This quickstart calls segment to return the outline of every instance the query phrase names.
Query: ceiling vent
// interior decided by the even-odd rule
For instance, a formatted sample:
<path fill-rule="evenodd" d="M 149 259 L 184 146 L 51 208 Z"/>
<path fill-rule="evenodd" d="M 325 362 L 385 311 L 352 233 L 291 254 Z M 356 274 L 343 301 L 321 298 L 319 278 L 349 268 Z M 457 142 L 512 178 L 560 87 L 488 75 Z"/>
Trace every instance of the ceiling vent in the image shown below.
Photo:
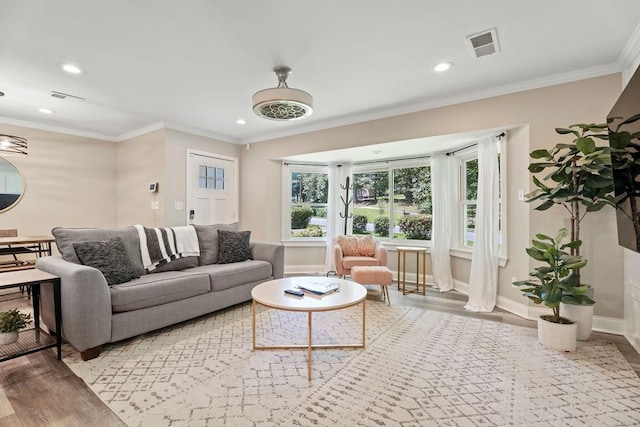
<path fill-rule="evenodd" d="M 301 119 L 310 116 L 313 112 L 313 97 L 308 93 L 301 90 L 288 87 L 286 80 L 291 71 L 289 67 L 280 66 L 273 69 L 278 78 L 278 86 L 274 88 L 262 90 L 254 94 L 252 99 L 253 103 L 253 111 L 259 116 L 267 119 L 279 121 L 289 121 Z"/>
<path fill-rule="evenodd" d="M 65 100 L 77 101 L 80 102 L 85 101 L 85 98 L 80 97 L 60 92 L 56 91 L 52 91 L 51 94 L 52 97 Z"/>
<path fill-rule="evenodd" d="M 473 56 L 477 58 L 494 54 L 500 52 L 500 50 L 498 42 L 496 28 L 491 29 L 468 36 L 466 39 Z"/>

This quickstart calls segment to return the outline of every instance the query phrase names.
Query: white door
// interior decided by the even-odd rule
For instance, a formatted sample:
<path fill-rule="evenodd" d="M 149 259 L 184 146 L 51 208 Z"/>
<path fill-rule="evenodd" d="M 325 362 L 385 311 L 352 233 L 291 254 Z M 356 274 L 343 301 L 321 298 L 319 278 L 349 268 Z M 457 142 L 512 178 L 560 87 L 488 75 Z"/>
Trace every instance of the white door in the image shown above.
<path fill-rule="evenodd" d="M 237 221 L 237 190 L 236 171 L 237 159 L 216 157 L 188 152 L 187 181 L 187 212 L 189 224 L 205 224 L 232 223 Z"/>

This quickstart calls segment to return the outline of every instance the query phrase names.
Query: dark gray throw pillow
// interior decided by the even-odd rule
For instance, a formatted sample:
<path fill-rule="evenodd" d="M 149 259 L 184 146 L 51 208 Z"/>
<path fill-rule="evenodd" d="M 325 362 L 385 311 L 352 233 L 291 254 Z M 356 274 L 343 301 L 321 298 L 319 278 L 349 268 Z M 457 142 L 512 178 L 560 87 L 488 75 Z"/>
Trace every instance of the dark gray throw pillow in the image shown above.
<path fill-rule="evenodd" d="M 84 265 L 96 268 L 102 272 L 109 286 L 127 282 L 140 277 L 131 263 L 124 245 L 121 239 L 119 237 L 104 241 L 96 241 L 74 242 L 73 246 L 80 262 Z"/>
<path fill-rule="evenodd" d="M 218 230 L 218 264 L 224 264 L 245 261 L 251 259 L 252 254 L 250 244 L 250 237 L 251 231 L 234 231 Z"/>

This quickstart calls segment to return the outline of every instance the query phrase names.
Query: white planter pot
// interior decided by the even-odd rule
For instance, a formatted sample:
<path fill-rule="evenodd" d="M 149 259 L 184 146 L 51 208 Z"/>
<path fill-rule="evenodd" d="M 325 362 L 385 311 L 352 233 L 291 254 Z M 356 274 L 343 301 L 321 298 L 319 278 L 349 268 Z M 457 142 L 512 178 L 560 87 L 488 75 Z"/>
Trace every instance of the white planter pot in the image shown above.
<path fill-rule="evenodd" d="M 560 303 L 560 316 L 573 320 L 577 322 L 577 340 L 588 340 L 590 336 L 592 328 L 594 305 L 582 305 L 568 304 Z"/>
<path fill-rule="evenodd" d="M 13 343 L 17 341 L 19 336 L 19 332 L 8 332 L 4 333 L 0 333 L 0 345 L 4 345 Z"/>
<path fill-rule="evenodd" d="M 544 346 L 550 349 L 560 351 L 575 351 L 576 347 L 577 323 L 567 324 L 555 323 L 543 320 L 540 316 L 538 319 L 538 341 Z"/>

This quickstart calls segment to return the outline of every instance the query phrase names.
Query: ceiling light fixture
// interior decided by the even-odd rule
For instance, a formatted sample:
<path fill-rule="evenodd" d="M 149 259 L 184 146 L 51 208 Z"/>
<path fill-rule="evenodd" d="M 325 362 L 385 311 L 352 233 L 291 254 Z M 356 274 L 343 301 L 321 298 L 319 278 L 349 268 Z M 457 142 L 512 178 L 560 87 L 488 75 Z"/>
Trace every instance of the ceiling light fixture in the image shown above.
<path fill-rule="evenodd" d="M 46 108 L 39 108 L 38 111 L 44 114 L 54 114 L 54 111 L 50 109 Z"/>
<path fill-rule="evenodd" d="M 438 63 L 434 68 L 435 71 L 438 72 L 443 72 L 448 70 L 454 65 L 450 62 L 440 62 L 442 63 Z"/>
<path fill-rule="evenodd" d="M 286 82 L 287 77 L 291 72 L 291 68 L 284 66 L 278 66 L 273 69 L 278 78 L 278 87 L 262 90 L 254 94 L 252 98 L 253 104 L 253 111 L 259 116 L 267 119 L 279 121 L 289 121 L 301 119 L 310 116 L 313 112 L 313 97 L 308 93 L 299 89 L 289 88 Z"/>
<path fill-rule="evenodd" d="M 0 156 L 8 155 L 27 156 L 27 140 L 26 138 L 10 135 L 0 134 Z"/>
<path fill-rule="evenodd" d="M 65 71 L 72 74 L 82 74 L 83 70 L 77 66 L 73 64 L 67 63 L 68 64 L 63 64 L 62 63 L 61 68 Z"/>
<path fill-rule="evenodd" d="M 236 124 L 240 125 L 244 125 L 246 124 L 246 120 L 242 118 L 238 118 L 236 121 Z"/>

